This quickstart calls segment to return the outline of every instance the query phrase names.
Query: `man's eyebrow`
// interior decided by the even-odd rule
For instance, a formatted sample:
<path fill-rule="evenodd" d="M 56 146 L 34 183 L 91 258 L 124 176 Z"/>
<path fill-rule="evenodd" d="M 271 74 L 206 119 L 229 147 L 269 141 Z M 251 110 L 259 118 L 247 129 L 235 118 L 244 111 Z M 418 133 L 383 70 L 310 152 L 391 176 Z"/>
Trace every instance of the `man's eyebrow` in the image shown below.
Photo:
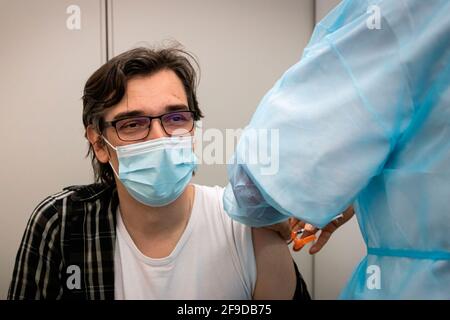
<path fill-rule="evenodd" d="M 134 111 L 129 111 L 118 113 L 117 116 L 116 114 L 112 120 L 113 121 L 130 117 L 141 116 L 146 116 L 146 115 L 143 110 L 132 110 Z M 176 111 L 185 110 L 189 110 L 188 106 L 183 104 L 176 104 L 174 105 L 169 105 L 164 108 L 164 113 Z"/>
<path fill-rule="evenodd" d="M 117 116 L 116 114 L 112 120 L 113 121 L 125 118 L 137 116 L 141 116 L 145 115 L 143 111 L 139 110 L 133 110 L 135 111 L 130 111 L 118 113 Z"/>
<path fill-rule="evenodd" d="M 169 105 L 165 107 L 165 112 L 179 111 L 184 110 L 188 111 L 189 109 L 189 107 L 183 104 L 178 104 L 174 105 Z"/>

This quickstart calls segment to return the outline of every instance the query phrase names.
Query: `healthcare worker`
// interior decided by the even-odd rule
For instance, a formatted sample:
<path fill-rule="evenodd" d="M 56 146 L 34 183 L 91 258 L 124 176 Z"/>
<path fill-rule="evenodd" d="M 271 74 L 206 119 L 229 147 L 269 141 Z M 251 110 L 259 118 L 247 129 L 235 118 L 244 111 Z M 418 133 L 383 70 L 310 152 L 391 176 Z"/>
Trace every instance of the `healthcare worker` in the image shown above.
<path fill-rule="evenodd" d="M 387 1 L 344 1 L 318 24 L 300 61 L 287 71 L 262 100 L 248 127 L 244 130 L 228 172 L 230 181 L 223 198 L 227 213 L 236 220 L 255 226 L 269 225 L 293 216 L 320 228 L 324 226 L 350 205 L 354 204 L 360 228 L 367 247 L 367 255 L 357 267 L 340 298 L 362 299 L 450 299 L 450 0 Z M 267 143 L 267 135 L 254 134 L 263 130 L 279 138 L 279 144 Z M 269 162 L 248 160 L 261 153 L 272 155 Z M 275 160 L 279 162 L 277 173 L 268 174 L 265 170 Z"/>

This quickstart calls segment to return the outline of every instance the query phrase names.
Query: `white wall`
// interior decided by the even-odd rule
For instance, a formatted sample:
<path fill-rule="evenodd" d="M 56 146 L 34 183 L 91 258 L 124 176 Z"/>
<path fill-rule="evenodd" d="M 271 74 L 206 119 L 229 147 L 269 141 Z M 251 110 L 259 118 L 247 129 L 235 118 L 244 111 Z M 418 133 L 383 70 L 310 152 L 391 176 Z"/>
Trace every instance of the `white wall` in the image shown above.
<path fill-rule="evenodd" d="M 82 21 L 81 30 L 69 31 L 66 27 L 66 8 L 75 1 L 69 0 L 41 0 L 37 1 L 19 0 L 0 0 L 0 68 L 2 75 L 0 79 L 0 135 L 2 140 L 0 173 L 1 189 L 0 195 L 1 211 L 0 233 L 2 237 L 0 244 L 0 298 L 5 298 L 11 277 L 15 256 L 28 219 L 33 209 L 45 196 L 59 191 L 62 187 L 73 184 L 89 183 L 91 179 L 90 163 L 83 158 L 87 150 L 83 136 L 84 132 L 81 120 L 81 99 L 83 85 L 90 73 L 102 63 L 101 18 L 101 1 L 77 0 L 76 2 L 82 9 Z"/>
<path fill-rule="evenodd" d="M 0 168 L 1 189 L 0 198 L 2 205 L 0 232 L 2 239 L 0 246 L 0 298 L 5 298 L 12 272 L 15 255 L 27 221 L 34 207 L 45 197 L 68 185 L 90 183 L 92 179 L 90 164 L 84 157 L 87 150 L 83 136 L 81 95 L 84 84 L 90 74 L 104 62 L 106 55 L 104 21 L 104 0 L 38 0 L 0 0 L 0 69 L 3 75 L 0 80 L 1 105 L 0 112 L 0 132 L 2 139 L 2 164 Z M 206 116 L 203 122 L 205 128 L 240 128 L 247 123 L 263 95 L 290 65 L 296 62 L 309 38 L 314 21 L 312 0 L 246 0 L 212 0 L 168 1 L 108 0 L 109 14 L 109 55 L 115 55 L 138 44 L 154 44 L 165 39 L 176 39 L 198 56 L 202 71 L 199 93 L 200 105 Z M 197 183 L 225 185 L 226 180 L 225 165 L 203 165 L 195 178 Z M 69 31 L 66 27 L 66 8 L 73 3 L 80 7 L 82 20 L 81 30 Z M 295 255 L 302 272 L 310 287 L 312 282 L 312 258 L 304 252 Z"/>
<path fill-rule="evenodd" d="M 340 0 L 315 0 L 315 17 L 316 23 L 318 22 L 324 17 L 335 7 L 342 1 Z"/>

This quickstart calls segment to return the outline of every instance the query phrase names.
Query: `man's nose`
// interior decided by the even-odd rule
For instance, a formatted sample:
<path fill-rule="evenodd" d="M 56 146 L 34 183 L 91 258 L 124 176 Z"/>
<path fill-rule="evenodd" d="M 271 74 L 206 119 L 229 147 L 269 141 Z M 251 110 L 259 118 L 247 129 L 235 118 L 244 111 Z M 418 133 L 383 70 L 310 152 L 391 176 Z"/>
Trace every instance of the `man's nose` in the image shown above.
<path fill-rule="evenodd" d="M 147 139 L 150 140 L 156 139 L 169 136 L 165 133 L 160 121 L 158 119 L 154 119 L 151 124 L 150 129 L 149 135 L 148 135 Z"/>

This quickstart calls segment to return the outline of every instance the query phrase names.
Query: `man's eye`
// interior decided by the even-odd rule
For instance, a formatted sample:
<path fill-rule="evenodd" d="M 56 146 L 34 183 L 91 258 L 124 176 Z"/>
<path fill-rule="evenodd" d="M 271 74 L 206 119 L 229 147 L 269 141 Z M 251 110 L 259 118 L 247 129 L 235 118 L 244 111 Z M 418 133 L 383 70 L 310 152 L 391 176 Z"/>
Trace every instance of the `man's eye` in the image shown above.
<path fill-rule="evenodd" d="M 126 127 L 134 127 L 139 126 L 139 124 L 135 122 L 131 122 L 133 123 L 129 123 L 124 126 Z"/>
<path fill-rule="evenodd" d="M 144 123 L 143 123 L 139 121 L 131 121 L 124 123 L 120 125 L 120 129 L 133 129 L 140 128 L 144 126 Z"/>
<path fill-rule="evenodd" d="M 168 122 L 177 122 L 184 121 L 188 120 L 185 118 L 187 117 L 182 114 L 173 114 L 169 116 L 165 119 Z"/>

